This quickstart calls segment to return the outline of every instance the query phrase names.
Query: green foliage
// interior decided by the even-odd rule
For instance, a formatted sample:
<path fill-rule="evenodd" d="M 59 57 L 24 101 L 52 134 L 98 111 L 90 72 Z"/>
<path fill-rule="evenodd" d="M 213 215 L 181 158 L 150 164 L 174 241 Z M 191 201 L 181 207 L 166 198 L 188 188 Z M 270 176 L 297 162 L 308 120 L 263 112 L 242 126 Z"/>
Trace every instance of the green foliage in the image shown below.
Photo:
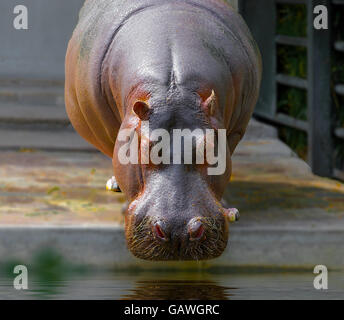
<path fill-rule="evenodd" d="M 277 33 L 283 35 L 299 37 L 307 37 L 307 9 L 305 5 L 297 5 L 281 4 L 277 6 Z M 277 72 L 279 73 L 301 78 L 307 78 L 307 48 L 283 45 L 277 45 Z M 304 90 L 283 86 L 278 86 L 278 92 L 277 111 L 300 120 L 307 120 L 307 92 Z M 280 127 L 279 132 L 280 138 L 284 141 L 301 157 L 306 159 L 307 155 L 307 134 L 301 131 L 286 127 Z"/>
<path fill-rule="evenodd" d="M 307 78 L 307 49 L 303 47 L 290 46 L 284 45 L 277 45 L 277 68 L 278 72 L 292 76 L 303 78 Z"/>
<path fill-rule="evenodd" d="M 300 37 L 306 37 L 307 33 L 307 10 L 306 5 L 302 4 L 298 5 L 282 4 L 277 4 L 277 33 L 283 35 L 293 36 Z"/>
<path fill-rule="evenodd" d="M 286 114 L 294 118 L 301 120 L 307 120 L 307 92 L 304 90 L 295 88 L 291 88 L 282 86 L 278 86 L 278 92 L 279 94 L 277 108 L 279 112 Z"/>

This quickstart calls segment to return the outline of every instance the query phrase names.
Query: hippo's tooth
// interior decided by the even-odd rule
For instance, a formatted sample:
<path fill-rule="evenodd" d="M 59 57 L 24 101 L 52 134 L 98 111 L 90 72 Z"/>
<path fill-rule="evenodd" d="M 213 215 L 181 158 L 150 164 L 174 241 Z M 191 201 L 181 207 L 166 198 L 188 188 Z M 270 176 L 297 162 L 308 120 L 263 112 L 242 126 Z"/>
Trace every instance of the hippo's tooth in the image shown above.
<path fill-rule="evenodd" d="M 107 181 L 106 186 L 106 190 L 116 192 L 121 192 L 120 188 L 114 176 L 112 178 Z"/>
<path fill-rule="evenodd" d="M 229 209 L 225 209 L 225 216 L 227 217 L 228 221 L 232 223 L 238 221 L 240 219 L 240 215 L 238 209 L 234 208 L 227 208 Z"/>

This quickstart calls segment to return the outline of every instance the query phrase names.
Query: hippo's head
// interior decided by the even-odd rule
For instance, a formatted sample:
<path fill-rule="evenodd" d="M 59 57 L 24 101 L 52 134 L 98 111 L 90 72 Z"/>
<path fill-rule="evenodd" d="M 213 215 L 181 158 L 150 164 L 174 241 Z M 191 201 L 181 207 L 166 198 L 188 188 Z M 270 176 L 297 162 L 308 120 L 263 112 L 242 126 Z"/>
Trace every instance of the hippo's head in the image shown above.
<path fill-rule="evenodd" d="M 222 119 L 222 113 L 217 102 L 216 93 L 211 89 L 203 93 L 179 88 L 177 90 L 148 94 L 136 93 L 127 101 L 128 105 L 114 151 L 113 163 L 116 179 L 129 202 L 126 218 L 126 235 L 128 247 L 136 257 L 151 260 L 200 260 L 214 258 L 220 255 L 227 245 L 228 233 L 228 212 L 220 203 L 225 187 L 229 180 L 231 172 L 231 159 L 226 140 L 225 126 Z M 217 163 L 209 161 L 207 151 L 219 158 Z M 208 140 L 207 132 L 215 134 Z"/>

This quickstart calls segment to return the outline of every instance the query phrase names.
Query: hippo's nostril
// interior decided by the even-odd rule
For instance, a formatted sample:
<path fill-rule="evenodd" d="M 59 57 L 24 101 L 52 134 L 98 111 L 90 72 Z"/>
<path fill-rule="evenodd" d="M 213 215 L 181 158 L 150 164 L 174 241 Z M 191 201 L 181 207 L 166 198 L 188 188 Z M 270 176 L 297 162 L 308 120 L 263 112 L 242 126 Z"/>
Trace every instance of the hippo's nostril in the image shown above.
<path fill-rule="evenodd" d="M 204 231 L 204 227 L 205 226 L 201 225 L 196 232 L 196 234 L 194 236 L 195 239 L 200 239 L 203 235 Z"/>
<path fill-rule="evenodd" d="M 161 223 L 160 222 L 156 222 L 154 225 L 153 229 L 154 229 L 155 236 L 161 240 L 166 241 L 168 241 L 168 237 L 166 235 L 164 231 Z"/>
<path fill-rule="evenodd" d="M 190 241 L 196 241 L 202 239 L 204 235 L 205 229 L 203 224 L 197 217 L 196 219 L 194 218 L 188 223 L 188 227 L 189 237 Z"/>

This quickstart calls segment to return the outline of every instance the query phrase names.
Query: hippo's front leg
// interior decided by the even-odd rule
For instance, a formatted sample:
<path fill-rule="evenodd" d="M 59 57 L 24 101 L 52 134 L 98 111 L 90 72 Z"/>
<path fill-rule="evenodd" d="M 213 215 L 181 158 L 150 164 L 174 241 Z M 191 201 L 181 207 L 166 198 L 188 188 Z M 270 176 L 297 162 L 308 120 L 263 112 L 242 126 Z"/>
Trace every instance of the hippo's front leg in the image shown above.
<path fill-rule="evenodd" d="M 222 199 L 221 202 L 222 205 L 224 209 L 223 214 L 227 221 L 231 223 L 233 223 L 239 221 L 240 217 L 239 210 L 235 208 L 228 208 L 229 205 L 228 204 L 226 200 Z"/>
<path fill-rule="evenodd" d="M 115 177 L 113 175 L 112 178 L 107 181 L 106 188 L 107 191 L 118 192 L 122 192 L 117 182 Z M 121 212 L 124 216 L 128 208 L 129 203 L 126 201 L 122 207 Z"/>
<path fill-rule="evenodd" d="M 231 223 L 236 222 L 240 219 L 240 215 L 238 209 L 234 208 L 227 208 L 229 209 L 224 209 L 224 215 L 227 220 Z"/>
<path fill-rule="evenodd" d="M 112 178 L 107 181 L 106 186 L 106 190 L 114 192 L 121 192 L 121 190 L 117 182 L 115 177 L 113 175 Z"/>

